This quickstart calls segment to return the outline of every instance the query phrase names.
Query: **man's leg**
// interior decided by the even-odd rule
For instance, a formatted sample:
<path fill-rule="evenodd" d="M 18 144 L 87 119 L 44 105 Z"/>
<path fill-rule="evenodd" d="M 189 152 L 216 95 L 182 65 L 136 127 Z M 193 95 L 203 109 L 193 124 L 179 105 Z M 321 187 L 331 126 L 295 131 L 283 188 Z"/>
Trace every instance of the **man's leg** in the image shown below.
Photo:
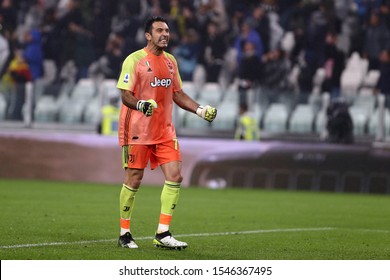
<path fill-rule="evenodd" d="M 161 195 L 161 209 L 159 223 L 157 233 L 161 233 L 164 232 L 169 231 L 169 227 L 175 207 L 177 205 L 180 194 L 180 183 L 169 181 L 165 181 Z"/>
<path fill-rule="evenodd" d="M 181 161 L 174 161 L 172 162 L 166 163 L 161 166 L 163 172 L 165 177 L 165 183 L 161 195 L 161 209 L 159 223 L 156 235 L 153 244 L 157 247 L 162 247 L 174 249 L 182 249 L 188 247 L 187 243 L 179 241 L 172 237 L 171 233 L 169 232 L 169 228 L 173 213 L 178 201 L 180 193 L 180 185 L 182 180 L 181 173 Z"/>
<path fill-rule="evenodd" d="M 143 169 L 126 169 L 126 177 L 125 182 L 122 187 L 120 195 L 120 237 L 118 241 L 118 245 L 122 247 L 138 248 L 132 237 L 130 228 L 131 222 L 131 217 L 134 206 L 135 201 L 135 197 L 140 185 L 143 175 Z"/>
<path fill-rule="evenodd" d="M 126 172 L 125 182 L 122 187 L 120 195 L 120 236 L 118 241 L 118 245 L 125 248 L 138 248 L 132 236 L 130 228 L 131 224 L 131 217 L 134 206 L 136 194 L 140 186 L 149 155 L 149 148 L 146 146 L 124 146 L 122 149 L 122 165 Z"/>

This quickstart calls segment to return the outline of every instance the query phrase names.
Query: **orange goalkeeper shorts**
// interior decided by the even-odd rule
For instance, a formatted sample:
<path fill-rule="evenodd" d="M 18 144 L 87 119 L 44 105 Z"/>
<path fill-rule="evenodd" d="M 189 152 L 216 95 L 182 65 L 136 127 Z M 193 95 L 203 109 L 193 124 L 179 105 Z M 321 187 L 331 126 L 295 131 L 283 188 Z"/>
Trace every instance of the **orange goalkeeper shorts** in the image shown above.
<path fill-rule="evenodd" d="M 176 161 L 181 161 L 181 156 L 179 144 L 177 139 L 173 139 L 164 143 L 149 145 L 130 145 L 122 146 L 122 166 L 124 169 L 128 168 L 141 169 L 145 169 L 147 166 L 150 159 L 150 166 L 152 170 L 161 165 L 165 163 Z"/>

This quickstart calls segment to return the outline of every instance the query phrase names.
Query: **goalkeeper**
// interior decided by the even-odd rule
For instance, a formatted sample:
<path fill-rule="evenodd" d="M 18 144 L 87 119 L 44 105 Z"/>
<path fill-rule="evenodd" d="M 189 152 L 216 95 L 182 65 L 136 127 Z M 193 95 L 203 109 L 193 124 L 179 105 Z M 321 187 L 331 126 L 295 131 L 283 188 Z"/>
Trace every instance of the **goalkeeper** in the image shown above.
<path fill-rule="evenodd" d="M 182 84 L 176 60 L 172 55 L 164 51 L 168 47 L 169 37 L 169 29 L 167 21 L 162 17 L 151 17 L 145 24 L 145 37 L 147 41 L 147 46 L 131 54 L 124 60 L 117 84 L 117 88 L 121 90 L 122 103 L 119 124 L 119 142 L 122 147 L 122 165 L 125 170 L 125 178 L 120 194 L 120 234 L 118 245 L 125 248 L 139 248 L 131 233 L 131 218 L 135 200 L 146 168 L 149 161 L 151 169 L 160 166 L 165 178 L 164 184 L 161 195 L 161 208 L 158 224 L 153 241 L 154 246 L 180 250 L 187 247 L 187 243 L 177 240 L 171 235 L 169 228 L 173 213 L 178 201 L 182 179 L 181 172 L 181 158 L 180 149 L 172 119 L 173 102 L 183 109 L 194 113 L 203 119 L 210 122 L 216 117 L 217 110 L 209 105 L 201 106 L 182 91 Z"/>

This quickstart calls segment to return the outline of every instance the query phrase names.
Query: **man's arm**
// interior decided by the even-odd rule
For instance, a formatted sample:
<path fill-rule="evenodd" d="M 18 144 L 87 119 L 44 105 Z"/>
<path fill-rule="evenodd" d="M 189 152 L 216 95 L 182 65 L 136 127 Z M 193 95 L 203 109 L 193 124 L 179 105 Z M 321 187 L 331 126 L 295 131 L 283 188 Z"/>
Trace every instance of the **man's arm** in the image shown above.
<path fill-rule="evenodd" d="M 132 109 L 137 109 L 136 106 L 138 99 L 135 97 L 133 92 L 126 90 L 121 89 L 121 95 L 122 103 L 128 107 Z"/>
<path fill-rule="evenodd" d="M 210 106 L 209 105 L 203 106 L 200 105 L 190 97 L 184 92 L 181 89 L 180 91 L 174 92 L 173 97 L 174 102 L 181 108 L 190 112 L 195 113 L 200 117 L 210 122 L 212 122 L 215 118 L 217 114 L 217 109 Z"/>
<path fill-rule="evenodd" d="M 133 92 L 126 90 L 122 90 L 121 88 L 121 93 L 122 103 L 126 106 L 132 109 L 138 110 L 144 114 L 148 117 L 152 116 L 154 107 L 155 108 L 157 108 L 157 103 L 152 99 L 147 100 L 147 101 L 143 100 L 139 100 L 135 97 Z"/>
<path fill-rule="evenodd" d="M 181 91 L 174 92 L 173 97 L 174 102 L 181 108 L 190 112 L 195 113 L 197 109 L 200 105 L 185 93 L 184 91 L 180 90 Z"/>

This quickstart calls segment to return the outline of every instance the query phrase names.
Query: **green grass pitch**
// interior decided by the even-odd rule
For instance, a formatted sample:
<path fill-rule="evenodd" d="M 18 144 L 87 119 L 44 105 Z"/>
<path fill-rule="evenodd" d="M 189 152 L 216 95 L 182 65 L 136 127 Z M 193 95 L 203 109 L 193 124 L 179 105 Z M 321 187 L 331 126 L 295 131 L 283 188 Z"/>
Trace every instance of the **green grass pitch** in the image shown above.
<path fill-rule="evenodd" d="M 380 195 L 241 189 L 213 190 L 193 187 L 182 188 L 180 200 L 171 224 L 171 231 L 177 238 L 189 243 L 189 247 L 181 251 L 164 250 L 152 247 L 152 237 L 157 226 L 159 213 L 161 187 L 151 186 L 143 186 L 138 193 L 132 221 L 132 232 L 140 248 L 136 250 L 118 248 L 116 242 L 119 231 L 119 214 L 118 205 L 120 185 L 14 180 L 0 179 L 0 259 L 5 260 L 124 260 L 128 259 L 145 260 L 390 260 L 390 196 Z"/>

